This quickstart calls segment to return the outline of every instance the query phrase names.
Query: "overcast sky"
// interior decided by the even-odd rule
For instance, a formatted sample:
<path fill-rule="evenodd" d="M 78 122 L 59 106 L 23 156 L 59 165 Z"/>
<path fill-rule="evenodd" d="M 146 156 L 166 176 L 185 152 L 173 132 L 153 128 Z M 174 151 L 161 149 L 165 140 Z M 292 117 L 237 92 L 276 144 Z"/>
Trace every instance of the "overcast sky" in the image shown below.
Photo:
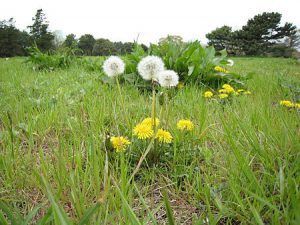
<path fill-rule="evenodd" d="M 107 38 L 113 41 L 133 41 L 139 36 L 138 41 L 142 43 L 157 42 L 159 38 L 170 34 L 179 35 L 183 37 L 185 41 L 198 39 L 202 42 L 206 43 L 205 34 L 218 27 L 225 25 L 231 26 L 235 29 L 239 29 L 242 25 L 246 24 L 247 20 L 257 14 L 265 11 L 270 12 L 278 12 L 282 14 L 282 22 L 291 22 L 300 27 L 300 0 L 188 0 L 82 0 L 9 0 L 5 1 L 3 0 L 0 7 L 0 20 L 8 19 L 12 16 L 16 21 L 16 26 L 20 29 L 26 29 L 27 26 L 32 24 L 32 19 L 37 9 L 42 8 L 50 24 L 51 31 L 60 30 L 65 34 L 74 33 L 78 37 L 83 34 L 90 33 L 96 38 Z"/>

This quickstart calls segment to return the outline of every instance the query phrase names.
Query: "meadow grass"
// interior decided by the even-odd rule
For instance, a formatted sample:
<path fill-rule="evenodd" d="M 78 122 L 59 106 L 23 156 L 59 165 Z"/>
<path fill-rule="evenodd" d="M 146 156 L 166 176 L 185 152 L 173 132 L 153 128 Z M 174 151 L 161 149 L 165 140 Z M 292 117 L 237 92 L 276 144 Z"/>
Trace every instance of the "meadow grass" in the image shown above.
<path fill-rule="evenodd" d="M 25 63 L 23 58 L 0 59 L 0 224 L 160 224 L 164 223 L 179 224 L 300 224 L 300 124 L 299 113 L 296 109 L 290 110 L 279 105 L 279 100 L 297 98 L 297 92 L 284 86 L 299 84 L 300 66 L 296 60 L 288 59 L 256 58 L 236 58 L 232 70 L 242 74 L 253 72 L 253 78 L 247 82 L 247 88 L 252 94 L 233 98 L 231 102 L 224 104 L 203 98 L 205 88 L 189 85 L 179 90 L 169 103 L 168 123 L 162 118 L 162 123 L 173 134 L 174 140 L 172 145 L 159 145 L 160 155 L 159 161 L 155 164 L 148 162 L 146 158 L 132 180 L 129 180 L 140 158 L 149 146 L 150 141 L 139 141 L 131 135 L 133 127 L 143 119 L 151 115 L 151 93 L 141 93 L 137 88 L 125 84 L 121 85 L 125 109 L 122 106 L 117 86 L 104 84 L 96 72 L 88 72 L 75 64 L 68 69 L 50 72 L 37 72 Z M 117 153 L 110 147 L 109 136 L 127 136 L 133 143 L 124 153 Z M 196 129 L 189 133 L 182 133 L 176 129 L 176 122 L 183 118 L 193 120 Z M 158 111 L 162 108 L 157 104 Z"/>

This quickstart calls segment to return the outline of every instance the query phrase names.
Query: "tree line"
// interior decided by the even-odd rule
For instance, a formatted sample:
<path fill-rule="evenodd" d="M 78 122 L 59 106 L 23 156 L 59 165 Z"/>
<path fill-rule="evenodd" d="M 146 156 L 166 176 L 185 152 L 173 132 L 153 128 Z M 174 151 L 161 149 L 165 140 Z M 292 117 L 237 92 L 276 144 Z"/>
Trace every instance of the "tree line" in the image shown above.
<path fill-rule="evenodd" d="M 120 55 L 133 52 L 132 51 L 134 44 L 133 42 L 111 42 L 110 40 L 102 38 L 96 39 L 90 34 L 85 34 L 78 38 L 78 40 L 74 34 L 67 35 L 64 41 L 60 40 L 60 39 L 55 32 L 53 33 L 49 31 L 49 24 L 42 9 L 38 9 L 33 19 L 33 24 L 27 27 L 30 31 L 21 31 L 15 27 L 15 22 L 13 18 L 7 20 L 0 21 L 0 57 L 24 56 L 28 54 L 27 48 L 31 46 L 35 46 L 43 52 L 46 52 L 65 47 L 77 49 L 77 54 L 82 55 L 92 55 L 96 56 L 101 55 L 107 55 L 116 54 Z M 146 50 L 148 46 L 142 45 L 142 46 Z"/>
<path fill-rule="evenodd" d="M 209 41 L 208 44 L 214 46 L 217 51 L 226 49 L 229 54 L 234 55 L 261 55 L 282 56 L 291 57 L 300 46 L 300 31 L 291 23 L 287 23 L 280 25 L 282 14 L 273 12 L 269 13 L 265 12 L 256 16 L 248 20 L 247 24 L 239 30 L 233 31 L 232 27 L 225 25 L 210 32 L 206 36 Z M 113 42 L 105 38 L 96 39 L 90 34 L 85 34 L 76 39 L 75 34 L 70 34 L 63 40 L 54 32 L 49 32 L 49 24 L 42 9 L 38 9 L 33 19 L 33 24 L 27 27 L 29 31 L 21 31 L 15 27 L 15 22 L 13 18 L 7 20 L 0 21 L 0 57 L 24 56 L 28 53 L 27 48 L 31 46 L 35 46 L 43 52 L 46 52 L 65 47 L 79 50 L 76 53 L 82 55 L 96 56 L 103 55 L 121 55 L 131 53 L 134 45 L 134 42 Z M 168 36 L 166 40 L 173 39 L 177 42 L 183 42 L 181 36 Z M 141 45 L 146 51 L 148 46 Z"/>
<path fill-rule="evenodd" d="M 282 14 L 273 12 L 270 13 L 264 12 L 265 13 L 259 14 L 248 20 L 247 24 L 240 29 L 235 31 L 232 30 L 232 27 L 225 25 L 214 30 L 207 34 L 206 37 L 209 41 L 208 44 L 214 46 L 216 50 L 226 49 L 229 54 L 236 55 L 244 55 L 255 56 L 260 55 L 283 56 L 289 57 L 293 55 L 300 46 L 300 31 L 291 23 L 286 23 L 280 26 Z"/>
<path fill-rule="evenodd" d="M 79 53 L 83 55 L 98 56 L 103 55 L 101 56 L 116 55 L 122 55 L 133 52 L 132 51 L 134 46 L 134 42 L 112 42 L 108 39 L 101 38 L 97 39 L 96 39 L 92 36 L 94 35 L 88 34 L 83 35 L 78 39 L 77 40 L 75 34 L 71 34 L 67 35 L 65 40 L 62 45 L 63 47 L 76 48 L 80 50 L 80 52 Z M 147 46 L 142 44 L 142 46 L 146 51 L 147 47 Z"/>

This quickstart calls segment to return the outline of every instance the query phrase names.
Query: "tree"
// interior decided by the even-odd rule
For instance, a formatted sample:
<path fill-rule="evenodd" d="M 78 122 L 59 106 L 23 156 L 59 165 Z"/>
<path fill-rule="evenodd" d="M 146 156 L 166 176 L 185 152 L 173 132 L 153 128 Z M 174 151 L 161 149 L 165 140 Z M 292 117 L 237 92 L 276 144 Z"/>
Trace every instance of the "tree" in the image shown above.
<path fill-rule="evenodd" d="M 118 42 L 114 42 L 113 45 L 115 47 L 113 47 L 115 54 L 123 55 L 129 53 L 131 53 L 133 49 L 133 43 L 131 42 L 124 42 L 126 43 Z"/>
<path fill-rule="evenodd" d="M 20 31 L 19 34 L 18 38 L 18 42 L 21 47 L 22 51 L 21 49 L 21 54 L 18 55 L 22 56 L 26 55 L 28 54 L 27 49 L 31 44 L 30 40 L 30 36 L 28 32 L 24 31 Z"/>
<path fill-rule="evenodd" d="M 92 55 L 96 55 L 95 56 L 99 55 L 106 56 L 111 55 L 116 53 L 114 44 L 110 41 L 111 40 L 101 38 L 96 40 L 94 46 L 93 45 Z"/>
<path fill-rule="evenodd" d="M 285 58 L 291 57 L 295 54 L 295 50 L 292 48 L 283 43 L 277 43 L 273 45 L 272 45 L 269 50 L 268 49 L 267 55 L 274 57 L 287 57 Z"/>
<path fill-rule="evenodd" d="M 161 45 L 167 42 L 167 43 L 169 42 L 173 42 L 178 44 L 182 44 L 183 42 L 183 38 L 181 36 L 175 35 L 167 35 L 167 37 L 161 38 L 159 39 L 159 43 L 157 44 Z"/>
<path fill-rule="evenodd" d="M 49 24 L 46 20 L 45 14 L 44 14 L 42 9 L 38 9 L 34 18 L 31 19 L 35 22 L 33 22 L 33 25 L 27 27 L 30 29 L 30 33 L 32 41 L 32 42 L 36 44 L 38 48 L 42 51 L 46 51 L 51 49 L 55 46 L 53 46 L 54 35 L 50 32 L 48 30 Z"/>
<path fill-rule="evenodd" d="M 83 35 L 79 38 L 78 47 L 79 48 L 81 49 L 84 55 L 92 55 L 93 48 L 96 41 L 94 37 L 92 37 L 94 36 L 90 34 L 87 34 Z"/>
<path fill-rule="evenodd" d="M 0 57 L 3 57 L 22 56 L 26 54 L 25 48 L 29 46 L 29 36 L 27 32 L 18 30 L 15 26 L 15 22 L 13 18 L 12 18 L 7 21 L 6 20 L 0 21 Z"/>
<path fill-rule="evenodd" d="M 146 45 L 142 43 L 140 46 L 142 47 L 145 52 L 147 52 L 149 49 L 150 48 Z M 132 48 L 133 50 L 134 47 L 134 43 Z"/>
<path fill-rule="evenodd" d="M 218 51 L 225 49 L 227 49 L 227 51 L 232 49 L 232 28 L 228 26 L 224 25 L 223 27 L 217 28 L 206 35 L 206 38 L 209 40 L 208 45 L 212 45 Z"/>
<path fill-rule="evenodd" d="M 273 12 L 269 13 L 267 12 L 254 16 L 252 19 L 249 19 L 246 25 L 242 27 L 242 29 L 233 32 L 231 27 L 227 26 L 224 26 L 216 29 L 206 35 L 209 41 L 208 45 L 212 45 L 218 50 L 226 48 L 229 53 L 232 54 L 259 55 L 265 54 L 271 51 L 273 45 L 281 43 L 285 37 L 289 37 L 296 38 L 291 36 L 295 33 L 296 27 L 290 23 L 286 23 L 282 26 L 280 26 L 281 14 Z M 275 48 L 278 53 L 278 49 L 282 49 L 282 46 L 278 46 Z"/>
<path fill-rule="evenodd" d="M 286 38 L 284 42 L 286 45 L 287 46 L 296 50 L 300 50 L 300 29 L 296 30 L 294 31 L 296 32 L 294 32 L 288 36 Z"/>
<path fill-rule="evenodd" d="M 106 56 L 115 54 L 116 55 L 123 55 L 129 53 L 131 53 L 133 48 L 133 43 L 129 42 L 121 43 L 123 42 L 111 42 L 110 40 L 101 38 L 99 39 L 97 39 L 95 43 L 93 48 L 92 55 L 99 55 Z"/>
<path fill-rule="evenodd" d="M 66 47 L 72 48 L 76 48 L 78 47 L 78 43 L 76 37 L 76 35 L 72 33 L 68 35 L 67 34 L 65 41 L 64 39 L 63 46 Z"/>
<path fill-rule="evenodd" d="M 233 43 L 247 55 L 256 55 L 263 54 L 270 50 L 271 46 L 279 42 L 285 37 L 291 35 L 295 30 L 297 28 L 290 23 L 285 23 L 285 26 L 280 26 L 281 16 L 283 16 L 279 13 L 270 12 L 272 13 L 265 12 L 257 15 L 248 21 L 246 25 L 242 27 L 242 29 L 234 32 L 233 37 Z"/>
<path fill-rule="evenodd" d="M 122 46 L 120 54 L 128 54 L 132 53 L 134 45 L 134 43 L 130 42 L 124 42 L 126 43 L 122 43 Z"/>

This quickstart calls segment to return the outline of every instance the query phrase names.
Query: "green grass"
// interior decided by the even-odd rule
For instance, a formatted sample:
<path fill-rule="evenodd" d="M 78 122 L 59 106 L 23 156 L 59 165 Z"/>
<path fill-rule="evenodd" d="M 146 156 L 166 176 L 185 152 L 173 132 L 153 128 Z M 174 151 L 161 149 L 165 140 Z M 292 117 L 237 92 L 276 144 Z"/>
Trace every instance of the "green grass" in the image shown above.
<path fill-rule="evenodd" d="M 280 99 L 297 99 L 297 90 L 284 88 L 285 84 L 299 84 L 300 67 L 297 61 L 289 59 L 255 58 L 236 58 L 232 70 L 243 74 L 254 71 L 253 78 L 247 82 L 247 87 L 253 95 L 235 97 L 231 103 L 221 104 L 216 101 L 208 101 L 201 96 L 205 90 L 194 86 L 186 86 L 178 91 L 175 97 L 170 100 L 168 124 L 164 117 L 162 121 L 175 138 L 173 144 L 159 146 L 161 156 L 158 163 L 152 164 L 145 159 L 132 182 L 128 182 L 140 158 L 151 141 L 139 141 L 132 136 L 132 128 L 151 113 L 151 94 L 142 94 L 134 87 L 127 85 L 121 85 L 125 107 L 125 113 L 122 107 L 117 87 L 103 84 L 97 73 L 86 71 L 75 64 L 68 69 L 51 72 L 35 72 L 19 58 L 6 60 L 0 59 L 0 224 L 36 224 L 38 220 L 42 224 L 145 224 L 150 221 L 154 224 L 161 224 L 169 221 L 170 224 L 240 224 L 300 224 L 300 114 L 296 109 L 290 110 L 278 105 Z M 108 136 L 121 135 L 128 137 L 133 143 L 124 154 L 119 154 L 110 149 Z M 192 120 L 196 127 L 190 134 L 184 134 L 176 129 L 176 121 L 185 118 Z"/>

